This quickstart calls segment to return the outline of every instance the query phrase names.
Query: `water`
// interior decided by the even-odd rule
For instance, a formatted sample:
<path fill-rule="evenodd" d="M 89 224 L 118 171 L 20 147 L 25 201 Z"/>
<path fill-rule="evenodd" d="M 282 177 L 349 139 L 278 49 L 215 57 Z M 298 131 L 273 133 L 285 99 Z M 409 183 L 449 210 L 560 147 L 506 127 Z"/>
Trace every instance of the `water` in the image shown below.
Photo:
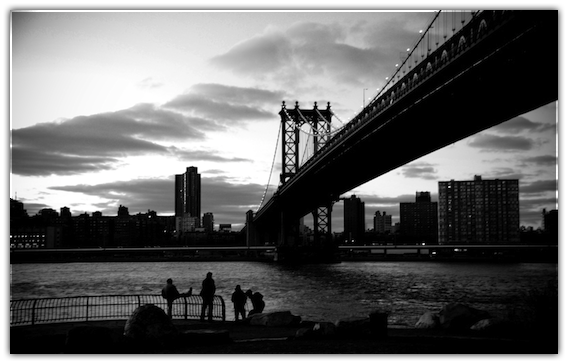
<path fill-rule="evenodd" d="M 259 262 L 142 262 L 15 264 L 11 266 L 11 299 L 60 297 L 86 295 L 131 294 L 159 294 L 167 278 L 172 278 L 181 293 L 192 287 L 197 294 L 207 271 L 213 272 L 218 294 L 226 300 L 228 320 L 234 318 L 230 297 L 236 285 L 263 293 L 266 304 L 266 312 L 288 310 L 306 320 L 331 321 L 352 316 L 365 316 L 371 311 L 377 309 L 389 311 L 389 325 L 412 327 L 425 311 L 439 311 L 446 303 L 459 302 L 490 312 L 495 317 L 504 317 L 508 311 L 521 307 L 527 294 L 532 290 L 544 288 L 551 281 L 557 288 L 558 276 L 557 264 L 543 263 L 521 263 L 507 264 L 451 262 L 345 262 L 337 264 L 321 264 L 290 266 Z"/>

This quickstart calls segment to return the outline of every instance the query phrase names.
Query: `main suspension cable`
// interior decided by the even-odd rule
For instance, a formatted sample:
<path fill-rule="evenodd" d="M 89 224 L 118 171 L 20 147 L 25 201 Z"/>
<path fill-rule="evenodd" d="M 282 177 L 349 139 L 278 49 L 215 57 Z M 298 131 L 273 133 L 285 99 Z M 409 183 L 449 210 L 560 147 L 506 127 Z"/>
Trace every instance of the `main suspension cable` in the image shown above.
<path fill-rule="evenodd" d="M 281 128 L 279 126 L 278 128 L 278 133 L 276 141 L 276 144 L 273 156 L 272 164 L 270 170 L 268 181 L 265 188 L 262 198 L 258 206 L 257 211 L 261 208 L 267 194 L 268 189 L 270 185 L 271 177 L 273 172 L 274 166 L 279 144 Z"/>

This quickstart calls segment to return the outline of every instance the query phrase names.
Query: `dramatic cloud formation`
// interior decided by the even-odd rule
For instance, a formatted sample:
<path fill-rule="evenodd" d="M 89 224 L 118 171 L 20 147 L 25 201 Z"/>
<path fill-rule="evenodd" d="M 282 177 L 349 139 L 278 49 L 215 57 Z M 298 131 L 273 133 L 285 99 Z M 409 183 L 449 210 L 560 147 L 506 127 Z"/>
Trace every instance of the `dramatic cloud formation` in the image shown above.
<path fill-rule="evenodd" d="M 393 48 L 403 50 L 416 42 L 417 31 L 404 31 L 406 25 L 420 18 L 429 18 L 428 13 L 416 14 L 412 19 L 405 17 L 403 21 L 396 13 L 377 14 L 377 22 L 365 22 L 352 26 L 335 23 L 328 24 L 305 22 L 293 24 L 285 31 L 268 28 L 265 33 L 240 42 L 227 52 L 210 59 L 213 65 L 243 75 L 252 75 L 266 79 L 291 78 L 297 80 L 316 75 L 321 76 L 350 85 L 361 85 L 370 80 L 384 79 L 384 75 L 394 72 L 394 64 L 400 62 L 399 52 L 393 52 Z M 397 30 L 394 37 L 392 28 Z"/>
<path fill-rule="evenodd" d="M 203 160 L 222 162 L 241 162 L 249 160 L 239 158 L 228 158 L 218 155 L 216 151 L 204 150 L 195 150 L 191 151 L 171 146 L 165 146 L 159 143 L 181 141 L 198 141 L 206 139 L 205 132 L 216 131 L 225 131 L 226 127 L 208 119 L 183 115 L 174 111 L 162 109 L 150 104 L 139 104 L 127 109 L 113 112 L 77 117 L 59 122 L 43 123 L 24 128 L 12 130 L 11 164 L 13 173 L 26 176 L 67 175 L 113 169 L 123 157 L 150 154 L 175 155 L 178 159 Z"/>
<path fill-rule="evenodd" d="M 435 169 L 433 165 L 425 162 L 419 162 L 417 163 L 413 163 L 402 167 L 401 170 L 402 175 L 407 178 L 420 178 L 428 180 L 434 180 L 439 178 L 437 174 L 437 170 Z"/>
<path fill-rule="evenodd" d="M 276 92 L 255 88 L 249 88 L 229 86 L 217 84 L 197 84 L 184 94 L 178 96 L 161 106 L 163 107 L 210 120 L 212 120 L 221 125 L 231 126 L 240 125 L 235 123 L 241 121 L 247 122 L 274 118 L 274 112 L 264 110 L 261 105 L 268 105 L 272 108 L 280 103 L 284 95 L 282 92 Z"/>
<path fill-rule="evenodd" d="M 473 137 L 469 145 L 470 147 L 479 148 L 483 151 L 497 151 L 504 152 L 527 151 L 533 148 L 534 142 L 532 139 L 520 136 L 500 136 L 486 133 L 482 133 Z"/>

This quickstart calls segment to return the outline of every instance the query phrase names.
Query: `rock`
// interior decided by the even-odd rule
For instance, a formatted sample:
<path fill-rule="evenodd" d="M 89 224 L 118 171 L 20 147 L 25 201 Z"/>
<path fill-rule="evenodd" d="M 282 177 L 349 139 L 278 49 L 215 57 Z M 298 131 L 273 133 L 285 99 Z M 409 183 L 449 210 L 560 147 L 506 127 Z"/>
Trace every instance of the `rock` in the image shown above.
<path fill-rule="evenodd" d="M 151 304 L 147 304 L 137 308 L 131 315 L 127 321 L 124 328 L 124 336 L 142 345 L 147 349 L 155 347 L 166 346 L 175 341 L 178 331 L 166 313 L 160 308 Z"/>
<path fill-rule="evenodd" d="M 519 331 L 517 325 L 512 322 L 506 320 L 489 318 L 490 319 L 483 319 L 477 322 L 469 328 L 472 330 L 485 333 L 497 334 L 501 334 L 506 333 L 508 336 L 512 336 Z"/>
<path fill-rule="evenodd" d="M 489 318 L 489 314 L 486 312 L 472 308 L 460 303 L 453 303 L 445 306 L 439 313 L 440 326 L 445 329 L 456 330 L 461 330 L 468 329 L 475 323 L 483 319 Z"/>
<path fill-rule="evenodd" d="M 328 336 L 332 336 L 336 334 L 336 327 L 334 323 L 328 322 L 319 322 L 314 325 L 314 326 L 312 330 L 319 336 L 327 337 Z"/>
<path fill-rule="evenodd" d="M 315 335 L 313 329 L 306 327 L 302 327 L 296 331 L 295 336 L 296 339 L 309 339 L 314 337 Z"/>
<path fill-rule="evenodd" d="M 433 312 L 425 312 L 420 318 L 416 324 L 415 323 L 415 328 L 422 329 L 434 329 L 439 327 L 440 323 L 438 314 L 437 314 Z"/>
<path fill-rule="evenodd" d="M 486 330 L 489 328 L 494 325 L 494 324 L 493 320 L 489 319 L 482 319 L 469 328 L 472 330 L 481 331 Z"/>
<path fill-rule="evenodd" d="M 292 315 L 290 311 L 280 311 L 278 312 L 264 313 L 254 314 L 250 316 L 250 320 L 249 324 L 255 326 L 291 326 L 299 324 L 302 318 L 299 316 Z"/>
<path fill-rule="evenodd" d="M 359 336 L 357 337 L 368 335 L 370 334 L 370 318 L 366 317 L 350 317 L 352 318 L 340 319 L 335 322 L 336 329 L 338 334 L 344 336 Z"/>
<path fill-rule="evenodd" d="M 371 334 L 376 337 L 388 337 L 388 313 L 386 312 L 375 310 L 377 311 L 373 311 L 369 314 Z"/>
<path fill-rule="evenodd" d="M 64 350 L 64 353 L 69 354 L 113 354 L 115 349 L 113 337 L 111 329 L 105 327 L 89 326 L 79 326 L 71 329 L 67 332 Z"/>

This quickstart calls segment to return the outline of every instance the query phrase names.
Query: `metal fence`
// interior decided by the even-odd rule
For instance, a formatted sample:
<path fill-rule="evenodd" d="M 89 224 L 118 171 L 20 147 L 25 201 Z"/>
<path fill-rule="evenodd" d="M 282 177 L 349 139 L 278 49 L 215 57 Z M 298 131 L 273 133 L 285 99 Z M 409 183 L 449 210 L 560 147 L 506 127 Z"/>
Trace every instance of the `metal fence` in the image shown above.
<path fill-rule="evenodd" d="M 10 326 L 25 325 L 32 325 L 42 323 L 107 320 L 114 319 L 127 319 L 137 307 L 147 304 L 153 304 L 167 312 L 167 301 L 160 295 L 106 295 L 102 296 L 83 296 L 56 298 L 46 298 L 11 300 L 10 305 Z M 172 309 L 172 319 L 193 319 L 200 318 L 203 299 L 199 295 L 183 296 L 174 301 Z M 213 319 L 225 321 L 226 315 L 225 303 L 221 296 L 215 296 L 213 303 Z"/>

